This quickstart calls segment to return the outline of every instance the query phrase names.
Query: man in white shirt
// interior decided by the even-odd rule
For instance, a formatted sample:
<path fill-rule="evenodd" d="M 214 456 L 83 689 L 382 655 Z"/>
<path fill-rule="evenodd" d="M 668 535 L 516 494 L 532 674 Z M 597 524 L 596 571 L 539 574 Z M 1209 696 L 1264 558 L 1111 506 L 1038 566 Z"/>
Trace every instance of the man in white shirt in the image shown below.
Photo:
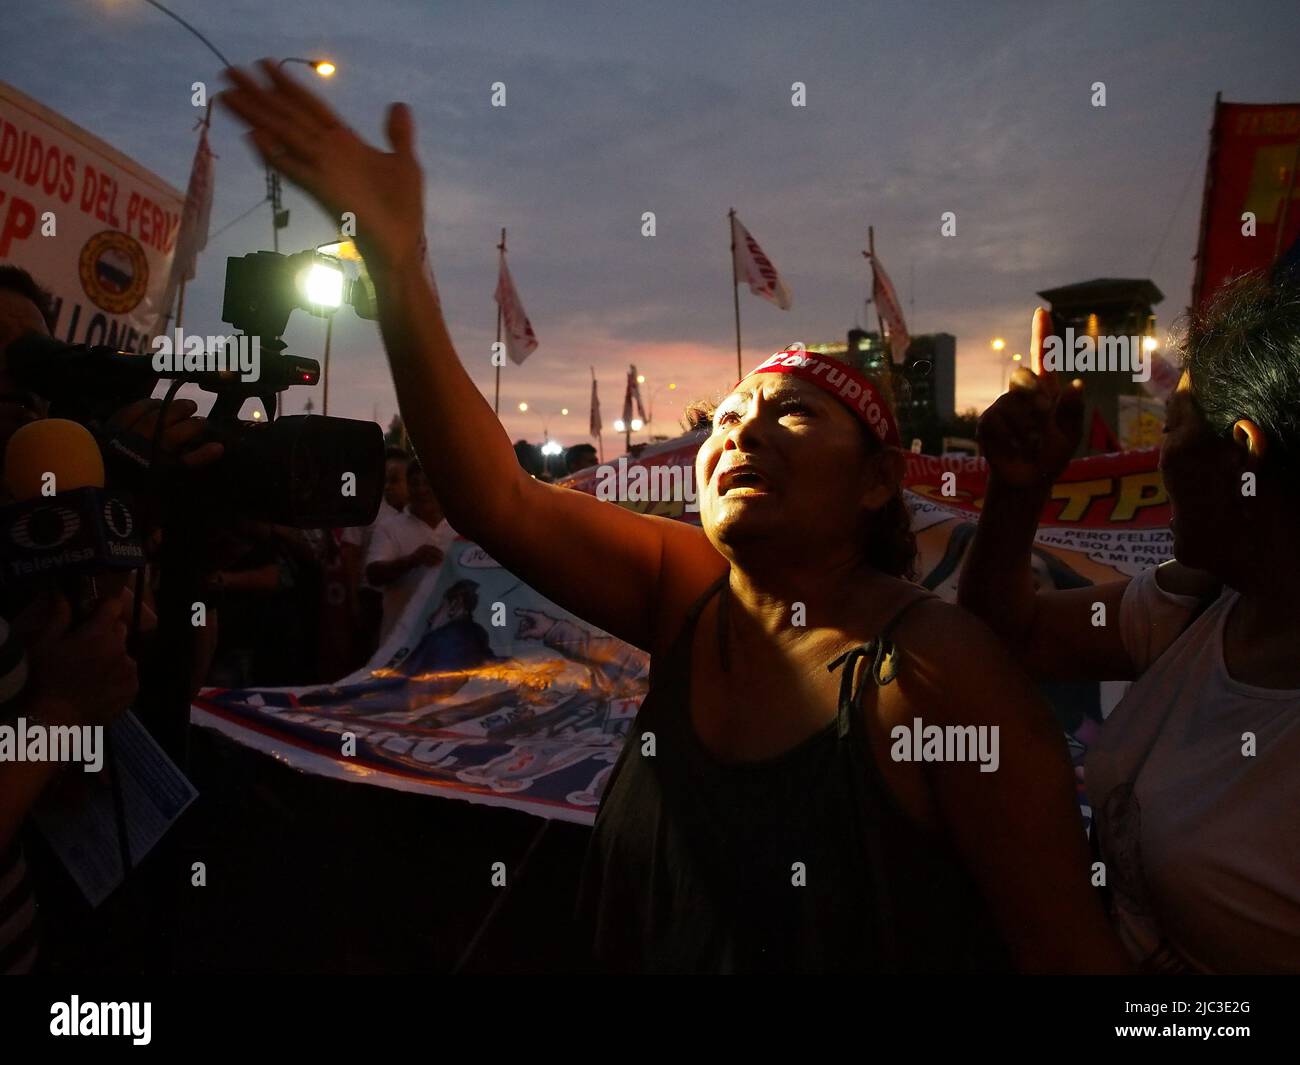
<path fill-rule="evenodd" d="M 411 460 L 407 452 L 397 447 L 387 447 L 386 452 L 383 497 L 375 519 L 370 525 L 345 528 L 342 533 L 342 543 L 356 549 L 358 553 L 358 572 L 361 563 L 366 557 L 374 530 L 385 521 L 402 511 L 408 503 L 407 468 Z M 365 586 L 364 574 L 360 573 L 361 586 Z"/>
<path fill-rule="evenodd" d="M 408 503 L 405 509 L 375 526 L 366 560 L 365 580 L 383 592 L 383 607 L 379 638 L 381 646 L 388 637 L 429 569 L 440 565 L 447 549 L 456 535 L 444 518 L 439 504 L 418 462 L 413 460 L 407 468 Z"/>
<path fill-rule="evenodd" d="M 386 448 L 383 496 L 375 519 L 370 525 L 344 528 L 341 533 L 340 548 L 353 602 L 352 614 L 358 666 L 367 661 L 375 648 L 382 618 L 382 592 L 367 581 L 364 569 L 375 530 L 391 518 L 401 513 L 408 503 L 407 468 L 411 460 L 409 454 L 401 448 Z"/>

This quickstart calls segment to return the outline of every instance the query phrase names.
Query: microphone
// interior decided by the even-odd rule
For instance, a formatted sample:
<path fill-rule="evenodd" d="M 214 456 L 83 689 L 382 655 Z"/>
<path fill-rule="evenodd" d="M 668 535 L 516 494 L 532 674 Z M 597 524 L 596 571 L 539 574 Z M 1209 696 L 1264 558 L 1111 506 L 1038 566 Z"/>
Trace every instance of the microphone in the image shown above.
<path fill-rule="evenodd" d="M 122 587 L 128 571 L 144 566 L 145 560 L 133 513 L 125 496 L 105 489 L 104 459 L 92 434 L 78 423 L 61 419 L 47 419 L 23 425 L 11 438 L 5 452 L 4 481 L 14 502 L 0 508 L 0 589 L 12 589 L 34 581 L 53 579 L 70 599 L 75 621 L 90 615 L 102 590 Z"/>

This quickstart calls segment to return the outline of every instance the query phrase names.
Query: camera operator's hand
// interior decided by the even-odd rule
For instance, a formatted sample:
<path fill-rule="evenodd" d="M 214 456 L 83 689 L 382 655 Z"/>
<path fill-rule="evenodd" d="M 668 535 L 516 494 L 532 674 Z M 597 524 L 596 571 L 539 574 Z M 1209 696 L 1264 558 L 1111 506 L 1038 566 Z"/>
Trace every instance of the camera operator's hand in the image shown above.
<path fill-rule="evenodd" d="M 222 444 L 215 442 L 205 443 L 197 447 L 192 446 L 201 438 L 205 428 L 205 419 L 196 416 L 197 406 L 191 399 L 177 398 L 167 406 L 159 448 L 164 453 L 177 457 L 187 467 L 196 468 L 208 465 L 220 458 L 224 449 Z M 120 409 L 109 418 L 111 428 L 134 434 L 151 442 L 157 429 L 163 401 L 156 399 L 142 399 Z"/>
<path fill-rule="evenodd" d="M 258 64 L 269 84 L 239 68 L 229 68 L 223 73 L 234 87 L 220 94 L 222 104 L 250 126 L 249 139 L 266 165 L 279 171 L 313 197 L 337 221 L 343 212 L 353 212 L 357 222 L 357 243 L 370 268 L 393 269 L 419 265 L 423 252 L 424 225 L 422 172 L 413 150 L 414 128 L 410 111 L 403 103 L 390 106 L 385 131 L 393 150 L 389 153 L 369 145 L 348 128 L 320 97 L 308 90 L 267 58 Z"/>
<path fill-rule="evenodd" d="M 998 399 L 981 417 L 977 432 L 981 453 L 989 464 L 990 477 L 1009 488 L 1046 490 L 1063 472 L 1078 445 L 1082 432 L 1084 406 L 1081 382 L 1074 382 L 1063 388 L 1056 374 L 1042 367 L 1043 346 L 1051 328 L 1048 312 L 1037 308 L 1032 324 L 1031 361 L 1035 371 L 1017 367 L 1012 376 L 1009 391 Z"/>
<path fill-rule="evenodd" d="M 131 599 L 128 591 L 100 602 L 94 613 L 82 624 L 71 628 L 71 608 L 66 598 L 58 594 L 47 596 L 15 622 L 20 631 L 31 633 L 27 654 L 34 693 L 48 719 L 55 724 L 100 725 L 109 723 L 130 706 L 138 691 L 137 665 L 127 652 L 126 641 Z"/>

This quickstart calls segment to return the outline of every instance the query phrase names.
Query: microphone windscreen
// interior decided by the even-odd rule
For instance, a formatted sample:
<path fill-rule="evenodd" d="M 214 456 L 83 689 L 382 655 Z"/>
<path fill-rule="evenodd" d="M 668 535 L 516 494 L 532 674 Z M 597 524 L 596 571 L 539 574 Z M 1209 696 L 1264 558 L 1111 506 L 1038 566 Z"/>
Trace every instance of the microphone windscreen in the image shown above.
<path fill-rule="evenodd" d="M 49 491 L 44 485 L 51 483 L 56 494 L 87 487 L 104 488 L 105 470 L 101 451 L 93 435 L 79 423 L 64 419 L 44 419 L 26 424 L 14 433 L 5 449 L 4 480 L 13 499 L 20 502 L 35 498 Z"/>

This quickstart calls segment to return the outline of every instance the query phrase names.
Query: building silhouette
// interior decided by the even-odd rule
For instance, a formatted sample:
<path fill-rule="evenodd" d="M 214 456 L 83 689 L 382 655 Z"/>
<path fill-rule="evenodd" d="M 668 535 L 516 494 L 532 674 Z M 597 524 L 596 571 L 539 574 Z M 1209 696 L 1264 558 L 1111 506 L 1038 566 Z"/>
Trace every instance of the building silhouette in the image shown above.
<path fill-rule="evenodd" d="M 946 333 L 924 334 L 912 337 L 902 367 L 893 367 L 890 346 L 876 333 L 855 328 L 848 331 L 845 342 L 808 345 L 809 351 L 843 360 L 876 380 L 887 383 L 891 401 L 898 416 L 904 446 L 918 438 L 929 453 L 939 453 L 945 426 L 955 415 L 956 346 L 954 336 Z"/>
<path fill-rule="evenodd" d="M 1064 338 L 1066 328 L 1072 328 L 1076 337 L 1088 335 L 1095 341 L 1100 337 L 1138 337 L 1141 344 L 1148 337 L 1155 339 L 1156 319 L 1153 309 L 1165 297 L 1150 279 L 1100 278 L 1041 291 L 1037 295 L 1048 303 L 1057 335 Z M 1106 448 L 1090 445 L 1096 420 L 1098 416 L 1113 437 L 1118 439 L 1120 396 L 1145 394 L 1142 384 L 1133 380 L 1129 372 L 1093 370 L 1070 374 L 1082 378 L 1085 388 L 1085 430 L 1078 454 L 1085 454 Z"/>

